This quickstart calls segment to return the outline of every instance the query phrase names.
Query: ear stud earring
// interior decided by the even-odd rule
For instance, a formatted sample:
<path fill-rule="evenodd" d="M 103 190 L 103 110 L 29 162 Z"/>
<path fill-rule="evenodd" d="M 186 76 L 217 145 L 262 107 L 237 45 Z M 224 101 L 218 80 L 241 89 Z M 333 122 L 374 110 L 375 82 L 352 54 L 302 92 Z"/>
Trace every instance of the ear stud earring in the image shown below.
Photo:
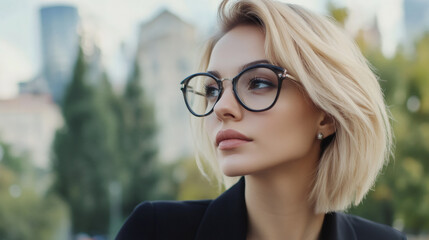
<path fill-rule="evenodd" d="M 317 135 L 317 139 L 320 140 L 324 139 L 322 138 L 324 137 L 322 133 L 318 133 Z"/>

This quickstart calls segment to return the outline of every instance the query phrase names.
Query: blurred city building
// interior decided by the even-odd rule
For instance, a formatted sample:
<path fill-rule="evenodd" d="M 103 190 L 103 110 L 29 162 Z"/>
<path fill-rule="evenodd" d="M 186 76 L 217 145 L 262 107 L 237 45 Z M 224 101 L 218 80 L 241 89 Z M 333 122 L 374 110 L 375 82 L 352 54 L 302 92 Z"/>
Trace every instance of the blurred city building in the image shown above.
<path fill-rule="evenodd" d="M 62 119 L 60 111 L 58 107 L 52 100 L 50 95 L 20 95 L 15 98 L 4 100 L 0 100 L 0 140 L 9 143 L 17 153 L 27 155 L 36 166 L 46 169 L 49 165 L 50 153 L 51 145 L 56 131 L 62 124 Z"/>
<path fill-rule="evenodd" d="M 50 92 L 49 87 L 46 80 L 43 76 L 44 75 L 39 74 L 28 81 L 19 83 L 19 95 L 32 94 L 39 95 L 43 94 L 48 95 L 50 95 Z"/>
<path fill-rule="evenodd" d="M 41 34 L 43 67 L 42 72 L 28 81 L 19 83 L 19 94 L 16 98 L 0 101 L 0 140 L 12 145 L 17 152 L 27 154 L 32 163 L 39 167 L 48 168 L 50 164 L 50 152 L 56 129 L 62 126 L 62 117 L 59 105 L 71 80 L 77 56 L 79 44 L 82 48 L 88 67 L 86 78 L 90 84 L 95 84 L 103 72 L 100 47 L 96 46 L 94 33 L 87 29 L 81 27 L 77 9 L 72 6 L 50 6 L 40 8 L 41 26 Z"/>
<path fill-rule="evenodd" d="M 382 37 L 381 35 L 379 26 L 375 17 L 374 17 L 371 25 L 369 25 L 366 27 L 362 29 L 360 33 L 363 39 L 362 39 L 365 43 L 367 48 L 370 50 L 380 49 L 381 47 Z"/>
<path fill-rule="evenodd" d="M 142 82 L 144 91 L 154 105 L 155 111 L 155 116 L 158 126 L 159 157 L 165 161 L 172 161 L 182 156 L 190 154 L 192 144 L 188 113 L 183 100 L 180 89 L 180 81 L 195 71 L 196 58 L 199 41 L 195 27 L 179 18 L 168 10 L 164 10 L 151 20 L 140 27 L 139 40 L 137 54 L 136 58 L 141 71 Z"/>
<path fill-rule="evenodd" d="M 40 12 L 41 22 L 41 39 L 42 47 L 43 69 L 43 74 L 48 84 L 52 96 L 55 102 L 60 103 L 67 85 L 70 81 L 72 74 L 78 51 L 79 39 L 78 31 L 79 21 L 79 17 L 77 9 L 72 6 L 60 5 L 62 6 L 49 6 L 41 8 Z"/>

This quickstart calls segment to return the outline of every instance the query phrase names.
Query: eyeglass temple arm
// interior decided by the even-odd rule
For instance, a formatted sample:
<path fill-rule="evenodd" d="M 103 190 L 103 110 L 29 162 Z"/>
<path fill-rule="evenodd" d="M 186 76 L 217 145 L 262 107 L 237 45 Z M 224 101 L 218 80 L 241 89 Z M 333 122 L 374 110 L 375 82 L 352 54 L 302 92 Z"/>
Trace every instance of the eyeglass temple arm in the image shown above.
<path fill-rule="evenodd" d="M 206 95 L 200 92 L 196 91 L 193 90 L 193 88 L 188 86 L 186 90 L 186 92 L 189 92 L 194 93 L 201 96 L 205 97 Z M 182 86 L 182 91 L 184 89 Z"/>
<path fill-rule="evenodd" d="M 291 75 L 287 73 L 287 71 L 288 70 L 284 69 L 283 73 L 279 76 L 283 78 L 288 78 L 296 81 L 297 79 Z"/>

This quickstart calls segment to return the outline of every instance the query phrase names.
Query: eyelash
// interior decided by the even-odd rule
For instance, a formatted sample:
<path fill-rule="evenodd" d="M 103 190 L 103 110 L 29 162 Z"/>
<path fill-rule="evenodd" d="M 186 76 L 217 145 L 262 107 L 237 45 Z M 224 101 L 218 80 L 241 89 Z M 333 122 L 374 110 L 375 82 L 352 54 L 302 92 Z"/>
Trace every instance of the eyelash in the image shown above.
<path fill-rule="evenodd" d="M 258 88 L 256 89 L 260 89 L 270 87 L 270 88 L 275 86 L 274 85 L 271 81 L 263 79 L 264 78 L 254 78 L 249 81 L 249 89 L 254 89 L 256 88 L 251 88 L 251 85 L 256 84 L 263 84 L 267 85 L 266 87 Z"/>

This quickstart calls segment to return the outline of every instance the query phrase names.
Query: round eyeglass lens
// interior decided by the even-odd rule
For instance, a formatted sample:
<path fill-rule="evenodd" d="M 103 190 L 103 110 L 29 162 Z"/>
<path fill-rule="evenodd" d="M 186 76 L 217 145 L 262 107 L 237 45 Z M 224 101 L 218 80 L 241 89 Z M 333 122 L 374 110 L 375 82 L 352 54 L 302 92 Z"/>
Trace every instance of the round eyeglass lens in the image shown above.
<path fill-rule="evenodd" d="M 239 77 L 236 84 L 236 91 L 237 95 L 244 105 L 250 109 L 255 110 L 262 110 L 267 108 L 271 106 L 275 100 L 277 95 L 278 90 L 279 80 L 277 74 L 272 70 L 268 68 L 263 67 L 259 67 L 250 69 L 242 73 Z"/>
<path fill-rule="evenodd" d="M 204 115 L 211 111 L 220 93 L 219 86 L 215 79 L 209 76 L 205 75 L 196 75 L 188 80 L 185 90 L 185 98 L 187 103 L 189 107 L 195 114 L 200 115 Z"/>

